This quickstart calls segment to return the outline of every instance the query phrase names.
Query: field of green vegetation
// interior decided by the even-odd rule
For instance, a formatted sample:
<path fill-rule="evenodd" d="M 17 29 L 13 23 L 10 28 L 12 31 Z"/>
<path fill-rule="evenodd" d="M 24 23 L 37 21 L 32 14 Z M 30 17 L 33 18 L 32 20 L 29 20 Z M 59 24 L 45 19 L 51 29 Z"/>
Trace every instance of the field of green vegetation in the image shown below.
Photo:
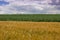
<path fill-rule="evenodd" d="M 28 21 L 41 22 L 60 22 L 60 14 L 9 14 L 11 15 L 5 14 L 6 15 L 1 14 L 0 17 L 0 21 Z"/>

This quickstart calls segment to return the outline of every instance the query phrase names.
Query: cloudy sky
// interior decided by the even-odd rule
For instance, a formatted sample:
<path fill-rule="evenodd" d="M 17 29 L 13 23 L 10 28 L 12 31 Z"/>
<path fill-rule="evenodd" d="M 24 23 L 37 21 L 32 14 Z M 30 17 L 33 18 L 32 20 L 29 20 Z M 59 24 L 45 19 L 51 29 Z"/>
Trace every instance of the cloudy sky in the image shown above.
<path fill-rule="evenodd" d="M 60 0 L 0 0 L 0 14 L 59 14 L 60 12 Z"/>

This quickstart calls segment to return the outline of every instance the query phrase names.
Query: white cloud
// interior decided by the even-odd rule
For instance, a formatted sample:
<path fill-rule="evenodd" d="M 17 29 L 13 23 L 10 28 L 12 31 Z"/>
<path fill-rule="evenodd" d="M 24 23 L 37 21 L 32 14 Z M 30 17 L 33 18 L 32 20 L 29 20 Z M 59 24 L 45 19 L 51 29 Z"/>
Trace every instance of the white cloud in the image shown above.
<path fill-rule="evenodd" d="M 0 6 L 0 14 L 5 14 L 6 13 L 6 14 L 12 14 L 13 13 L 13 14 L 16 14 L 16 13 L 22 13 L 23 15 L 24 13 L 35 13 L 36 12 L 36 13 L 40 13 L 40 12 L 43 13 L 43 11 L 46 11 L 46 14 L 48 12 L 48 13 L 53 13 L 54 12 L 54 13 L 58 13 L 59 12 L 59 10 L 56 11 L 55 6 L 52 6 L 52 5 L 48 5 L 48 3 L 50 2 L 50 0 L 45 0 L 41 2 L 39 1 L 24 0 L 23 2 L 22 0 L 3 0 L 9 2 L 9 4 L 8 5 Z M 21 6 L 24 8 L 21 8 Z M 40 2 L 41 4 L 38 3 Z M 22 9 L 24 9 L 24 11 Z M 18 8 L 18 7 L 20 7 Z M 27 6 L 27 7 L 26 7 Z M 30 9 L 31 8 L 31 9 Z M 53 10 L 54 9 L 54 10 Z M 52 11 L 51 11 L 52 10 Z M 56 11 L 56 12 L 55 11 Z"/>

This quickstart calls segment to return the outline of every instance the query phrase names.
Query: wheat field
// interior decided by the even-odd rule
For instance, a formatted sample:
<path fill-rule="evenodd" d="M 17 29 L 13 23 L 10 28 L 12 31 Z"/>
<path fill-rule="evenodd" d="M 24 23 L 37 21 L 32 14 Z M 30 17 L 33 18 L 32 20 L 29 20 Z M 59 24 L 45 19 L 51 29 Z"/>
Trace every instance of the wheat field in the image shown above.
<path fill-rule="evenodd" d="M 28 22 L 14 21 L 0 21 L 0 40 L 60 40 L 60 22 Z"/>

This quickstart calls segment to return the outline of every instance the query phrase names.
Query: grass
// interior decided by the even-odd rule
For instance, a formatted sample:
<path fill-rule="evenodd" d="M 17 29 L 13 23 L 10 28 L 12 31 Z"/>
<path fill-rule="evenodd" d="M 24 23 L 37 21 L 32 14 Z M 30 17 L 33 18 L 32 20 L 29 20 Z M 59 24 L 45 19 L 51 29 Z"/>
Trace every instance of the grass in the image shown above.
<path fill-rule="evenodd" d="M 0 40 L 60 40 L 60 22 L 24 22 L 16 21 L 18 22 L 14 21 L 0 21 Z"/>
<path fill-rule="evenodd" d="M 6 14 L 5 15 L 1 14 L 0 17 L 0 21 L 28 21 L 41 22 L 60 22 L 60 14 L 14 14 L 10 15 Z"/>

